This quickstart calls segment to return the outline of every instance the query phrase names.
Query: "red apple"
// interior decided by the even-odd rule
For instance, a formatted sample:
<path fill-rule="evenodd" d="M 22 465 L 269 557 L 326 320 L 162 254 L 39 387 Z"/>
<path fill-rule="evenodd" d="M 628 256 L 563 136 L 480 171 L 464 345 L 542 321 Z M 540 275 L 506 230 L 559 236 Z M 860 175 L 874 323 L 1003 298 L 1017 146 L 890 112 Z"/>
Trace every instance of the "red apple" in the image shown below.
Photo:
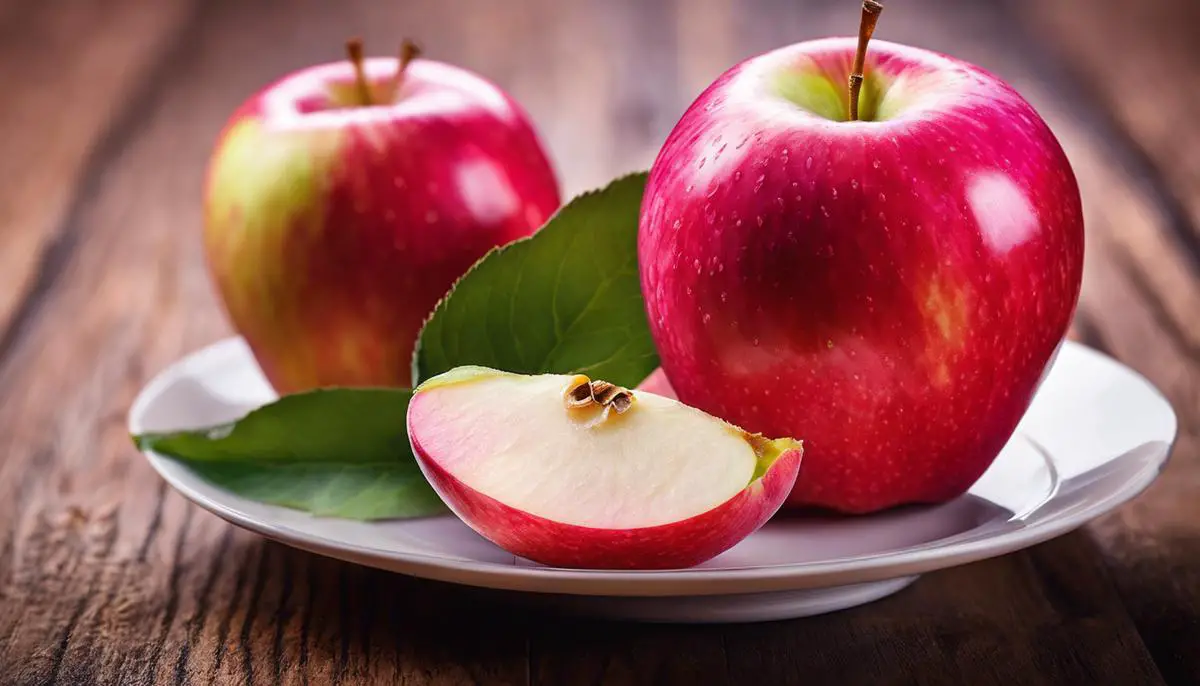
<path fill-rule="evenodd" d="M 551 566 L 579 568 L 657 569 L 690 567 L 717 556 L 762 526 L 778 510 L 794 484 L 803 452 L 798 440 L 771 440 L 752 435 L 679 402 L 646 392 L 626 390 L 579 375 L 519 375 L 478 367 L 461 367 L 424 382 L 415 392 L 407 416 L 409 438 L 421 469 L 448 507 L 478 533 L 515 555 Z"/>
<path fill-rule="evenodd" d="M 265 375 L 280 394 L 333 385 L 409 386 L 412 349 L 423 321 L 456 280 L 490 249 L 533 233 L 560 206 L 557 180 L 528 117 L 514 100 L 482 77 L 448 64 L 418 58 L 403 68 L 395 57 L 362 61 L 363 92 L 350 59 L 306 68 L 269 85 L 240 106 L 228 122 L 213 153 L 206 184 L 204 243 L 212 276 L 234 327 L 245 337 Z M 402 69 L 401 79 L 393 94 L 393 80 Z"/>
<path fill-rule="evenodd" d="M 857 47 L 855 38 L 832 38 L 796 44 L 747 59 L 720 76 L 684 113 L 653 164 L 642 208 L 638 252 L 648 313 L 666 377 L 681 401 L 755 432 L 805 439 L 806 461 L 789 503 L 861 514 L 900 504 L 941 502 L 963 493 L 985 471 L 1015 430 L 1065 334 L 1079 295 L 1085 235 L 1079 191 L 1069 162 L 1046 123 L 1014 89 L 992 74 L 952 57 L 887 42 L 871 43 L 858 121 L 848 121 L 846 82 Z"/>

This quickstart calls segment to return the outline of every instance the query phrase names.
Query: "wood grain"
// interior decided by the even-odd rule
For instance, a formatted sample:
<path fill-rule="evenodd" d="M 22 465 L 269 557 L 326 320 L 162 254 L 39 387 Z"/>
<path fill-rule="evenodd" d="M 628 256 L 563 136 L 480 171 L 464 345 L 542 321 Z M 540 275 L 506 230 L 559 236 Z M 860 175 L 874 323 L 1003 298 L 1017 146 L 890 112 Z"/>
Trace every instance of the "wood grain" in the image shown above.
<path fill-rule="evenodd" d="M 151 5 L 136 1 L 63 0 L 53 3 L 6 4 L 0 8 L 0 88 L 5 94 L 0 118 L 0 182 L 6 189 L 0 197 L 0 333 L 0 356 L 10 346 L 12 337 L 30 314 L 20 303 L 35 303 L 47 289 L 76 237 L 72 212 L 92 189 L 86 177 L 89 167 L 101 167 L 128 134 L 128 122 L 142 102 L 144 84 L 153 82 L 154 63 L 189 14 L 189 1 L 171 0 Z"/>
<path fill-rule="evenodd" d="M 391 53 L 402 36 L 416 36 L 430 55 L 486 74 L 524 103 L 547 145 L 568 196 L 647 164 L 685 106 L 729 64 L 770 47 L 853 28 L 853 10 L 815 0 L 576 1 L 262 2 L 10 2 L 0 4 L 0 211 L 0 502 L 0 683 L 27 684 L 463 684 L 862 683 L 883 684 L 1194 683 L 1200 680 L 1200 509 L 1193 503 L 1200 481 L 1200 285 L 1193 246 L 1200 197 L 1190 120 L 1198 89 L 1162 87 L 1172 67 L 1193 79 L 1200 53 L 1187 39 L 1188 0 L 970 3 L 910 0 L 887 9 L 877 36 L 951 52 L 985 66 L 1018 86 L 1052 124 L 1074 164 L 1085 198 L 1089 241 L 1083 300 L 1072 334 L 1132 365 L 1160 385 L 1181 414 L 1182 439 L 1167 472 L 1143 497 L 1083 530 L 1014 555 L 928 575 L 894 597 L 851 611 L 796 621 L 709 627 L 630 625 L 538 616 L 495 594 L 410 579 L 309 555 L 247 534 L 190 505 L 163 484 L 131 447 L 124 429 L 128 404 L 146 379 L 185 352 L 229 333 L 202 266 L 199 238 L 201 173 L 219 126 L 242 98 L 289 69 L 340 57 L 343 39 L 360 34 L 371 53 Z M 1129 62 L 1095 67 L 1107 45 L 1119 45 Z M 1155 106 L 1124 102 L 1133 91 Z"/>

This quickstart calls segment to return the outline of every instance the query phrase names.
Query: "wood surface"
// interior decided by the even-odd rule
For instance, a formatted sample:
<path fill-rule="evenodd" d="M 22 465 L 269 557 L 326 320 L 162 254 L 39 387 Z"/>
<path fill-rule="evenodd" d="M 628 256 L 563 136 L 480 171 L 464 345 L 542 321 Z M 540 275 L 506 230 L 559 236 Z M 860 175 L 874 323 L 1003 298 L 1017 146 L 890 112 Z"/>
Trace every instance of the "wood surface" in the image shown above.
<path fill-rule="evenodd" d="M 193 0 L 0 0 L 0 684 L 785 684 L 1200 684 L 1200 204 L 1200 43 L 1200 6 L 1192 0 L 1084 0 L 967 2 L 906 0 L 888 5 L 876 36 L 946 51 L 982 65 L 1015 84 L 1050 122 L 1075 166 L 1085 200 L 1088 238 L 1084 293 L 1072 335 L 1136 368 L 1161 387 L 1180 414 L 1180 441 L 1165 473 L 1142 497 L 1078 531 L 1013 555 L 930 574 L 896 596 L 846 612 L 795 621 L 706 627 L 618 624 L 538 616 L 506 605 L 505 597 L 379 572 L 292 550 L 227 525 L 166 488 L 130 444 L 125 430 L 128 406 L 142 383 L 181 354 L 230 334 L 204 270 L 199 239 L 201 174 L 224 117 L 249 93 L 289 70 L 340 57 L 344 38 L 360 34 L 371 53 L 392 53 L 402 36 L 417 36 L 431 56 L 483 72 L 524 103 L 545 139 L 568 196 L 647 165 L 685 106 L 721 71 L 744 57 L 793 41 L 855 30 L 856 3 L 813 0 L 583 0 L 354 2 Z"/>

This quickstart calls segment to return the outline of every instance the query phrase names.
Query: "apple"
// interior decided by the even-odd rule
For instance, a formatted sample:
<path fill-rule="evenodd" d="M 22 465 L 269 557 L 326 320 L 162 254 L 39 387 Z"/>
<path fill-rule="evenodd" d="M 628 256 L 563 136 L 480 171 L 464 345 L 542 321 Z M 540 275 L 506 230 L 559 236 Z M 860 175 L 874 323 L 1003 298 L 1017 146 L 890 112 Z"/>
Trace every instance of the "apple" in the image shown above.
<path fill-rule="evenodd" d="M 1080 293 L 1084 245 L 1082 205 L 1073 169 L 1051 130 L 1030 104 L 997 76 L 954 57 L 889 42 L 870 43 L 857 118 L 849 119 L 848 76 L 859 51 L 856 38 L 836 37 L 793 44 L 749 58 L 720 75 L 681 116 L 651 167 L 639 227 L 640 277 L 664 377 L 646 380 L 654 388 L 672 387 L 679 400 L 756 433 L 805 438 L 805 462 L 788 504 L 861 514 L 903 504 L 944 502 L 965 492 L 993 462 L 1025 412 L 1067 331 Z"/>
<path fill-rule="evenodd" d="M 455 281 L 492 248 L 534 233 L 560 205 L 558 182 L 532 124 L 517 102 L 483 78 L 460 67 L 417 57 L 411 48 L 402 58 L 361 58 L 361 47 L 351 42 L 352 59 L 307 67 L 284 77 L 247 99 L 231 116 L 220 135 L 208 167 L 204 203 L 204 246 L 210 273 L 233 326 L 246 339 L 267 379 L 281 395 L 321 386 L 408 386 L 414 342 L 425 319 Z"/>
<path fill-rule="evenodd" d="M 423 382 L 415 391 L 407 415 L 409 440 L 423 473 L 449 508 L 479 534 L 513 554 L 552 567 L 602 569 L 654 569 L 690 567 L 715 557 L 761 527 L 781 506 L 795 482 L 802 455 L 801 442 L 791 439 L 767 440 L 673 400 L 642 391 L 632 391 L 581 375 L 521 375 L 479 367 L 460 367 Z"/>

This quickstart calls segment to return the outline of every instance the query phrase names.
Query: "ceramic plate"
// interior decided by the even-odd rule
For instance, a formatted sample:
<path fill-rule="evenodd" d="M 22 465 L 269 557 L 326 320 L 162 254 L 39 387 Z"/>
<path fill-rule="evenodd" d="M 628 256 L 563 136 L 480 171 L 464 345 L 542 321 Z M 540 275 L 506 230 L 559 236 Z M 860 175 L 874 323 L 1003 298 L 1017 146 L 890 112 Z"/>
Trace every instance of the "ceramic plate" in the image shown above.
<path fill-rule="evenodd" d="M 246 500 L 207 483 L 177 462 L 147 452 L 150 464 L 174 488 L 190 500 L 234 524 L 294 547 L 357 563 L 436 580 L 513 592 L 508 597 L 559 611 L 633 620 L 705 622 L 769 620 L 828 612 L 875 600 L 904 588 L 922 573 L 1008 553 L 1065 533 L 1137 496 L 1161 472 L 1175 439 L 1177 424 L 1172 407 L 1148 381 L 1119 363 L 1082 345 L 1066 342 L 1018 430 L 989 469 L 965 496 L 938 506 L 909 508 L 865 517 L 780 516 L 724 554 L 695 568 L 670 571 L 585 571 L 551 568 L 517 558 L 488 542 L 451 515 L 426 519 L 369 523 L 325 518 Z M 132 432 L 198 427 L 231 420 L 275 397 L 242 339 L 231 338 L 202 349 L 170 366 L 143 389 L 129 412 Z"/>

